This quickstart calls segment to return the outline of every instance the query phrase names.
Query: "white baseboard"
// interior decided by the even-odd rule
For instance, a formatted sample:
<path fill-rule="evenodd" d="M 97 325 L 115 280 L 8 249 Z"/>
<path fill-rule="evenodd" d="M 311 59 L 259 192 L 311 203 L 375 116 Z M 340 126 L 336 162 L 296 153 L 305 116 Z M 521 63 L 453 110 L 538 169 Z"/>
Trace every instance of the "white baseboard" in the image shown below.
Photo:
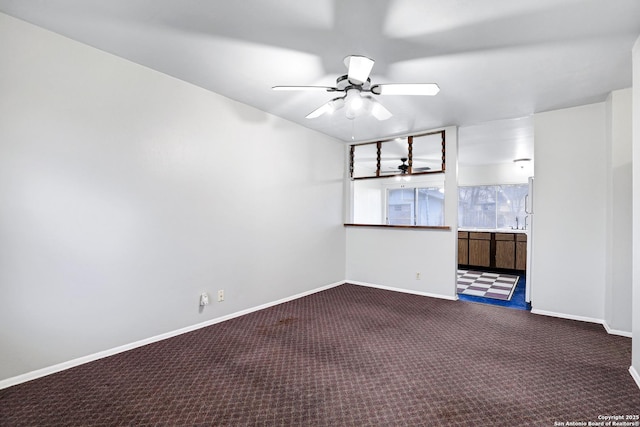
<path fill-rule="evenodd" d="M 609 326 L 605 320 L 601 319 L 579 316 L 536 309 L 532 309 L 531 313 L 536 314 L 567 319 L 571 320 L 575 320 L 598 324 L 602 324 L 608 334 L 632 338 L 632 332 L 614 329 Z"/>
<path fill-rule="evenodd" d="M 410 290 L 399 288 L 380 285 L 364 282 L 350 280 L 346 280 L 345 283 L 347 283 L 362 286 L 375 288 L 392 291 L 411 294 L 416 295 L 429 297 L 450 300 L 458 300 L 457 295 L 453 296 L 450 296 L 425 292 Z"/>
<path fill-rule="evenodd" d="M 632 338 L 632 332 L 628 331 L 619 330 L 611 328 L 606 322 L 607 321 L 603 321 L 603 325 L 607 332 L 612 335 L 622 336 L 625 337 Z"/>
<path fill-rule="evenodd" d="M 594 318 L 574 315 L 562 313 L 553 312 L 549 311 L 536 309 L 532 309 L 531 313 L 535 314 L 548 316 L 572 320 L 582 321 L 586 322 L 599 324 L 604 325 L 604 321 L 601 319 Z"/>
<path fill-rule="evenodd" d="M 62 371 L 84 364 L 143 346 L 170 338 L 199 329 L 219 323 L 254 312 L 316 293 L 325 290 L 344 284 L 345 280 L 324 286 L 275 301 L 220 317 L 179 329 L 134 342 L 85 356 L 40 369 L 23 374 L 0 381 L 0 390 Z"/>
<path fill-rule="evenodd" d="M 629 369 L 629 371 L 632 377 L 635 381 L 638 387 L 640 388 L 640 375 L 636 369 L 632 366 Z"/>

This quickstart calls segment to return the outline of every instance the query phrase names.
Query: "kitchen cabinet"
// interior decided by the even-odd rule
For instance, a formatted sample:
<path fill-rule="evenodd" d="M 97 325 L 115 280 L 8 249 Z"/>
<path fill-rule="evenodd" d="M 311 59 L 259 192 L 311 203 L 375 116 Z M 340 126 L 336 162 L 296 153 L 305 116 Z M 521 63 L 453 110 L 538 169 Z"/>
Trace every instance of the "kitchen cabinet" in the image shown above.
<path fill-rule="evenodd" d="M 465 231 L 458 231 L 458 263 L 463 265 L 467 265 L 469 263 L 468 259 L 468 253 L 469 233 Z"/>
<path fill-rule="evenodd" d="M 522 233 L 481 232 L 474 232 L 458 231 L 458 264 L 470 267 L 484 267 L 511 270 L 518 270 L 522 271 L 526 270 L 527 246 L 527 235 Z"/>
<path fill-rule="evenodd" d="M 469 232 L 469 265 L 477 266 L 490 267 L 491 265 L 491 239 L 492 233 L 476 232 Z"/>
<path fill-rule="evenodd" d="M 514 269 L 516 256 L 515 249 L 516 249 L 514 233 L 494 233 L 495 245 L 495 268 Z"/>
<path fill-rule="evenodd" d="M 516 251 L 515 270 L 526 270 L 527 252 L 527 234 L 516 234 Z"/>

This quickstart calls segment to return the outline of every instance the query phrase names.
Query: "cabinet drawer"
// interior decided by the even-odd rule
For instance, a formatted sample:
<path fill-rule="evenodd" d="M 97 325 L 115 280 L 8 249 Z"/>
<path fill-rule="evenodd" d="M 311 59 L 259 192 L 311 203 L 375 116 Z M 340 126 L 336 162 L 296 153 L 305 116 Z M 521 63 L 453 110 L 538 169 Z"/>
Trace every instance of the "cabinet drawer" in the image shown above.
<path fill-rule="evenodd" d="M 491 233 L 484 233 L 474 232 L 470 232 L 469 234 L 469 238 L 471 239 L 480 240 L 491 240 Z"/>
<path fill-rule="evenodd" d="M 515 237 L 516 236 L 512 233 L 496 233 L 495 236 L 495 240 L 504 240 L 513 241 Z"/>
<path fill-rule="evenodd" d="M 465 231 L 458 231 L 458 238 L 464 239 L 468 239 L 469 235 L 469 232 Z"/>
<path fill-rule="evenodd" d="M 527 235 L 523 233 L 518 233 L 520 234 L 516 234 L 516 240 L 519 242 L 526 242 L 527 240 Z"/>

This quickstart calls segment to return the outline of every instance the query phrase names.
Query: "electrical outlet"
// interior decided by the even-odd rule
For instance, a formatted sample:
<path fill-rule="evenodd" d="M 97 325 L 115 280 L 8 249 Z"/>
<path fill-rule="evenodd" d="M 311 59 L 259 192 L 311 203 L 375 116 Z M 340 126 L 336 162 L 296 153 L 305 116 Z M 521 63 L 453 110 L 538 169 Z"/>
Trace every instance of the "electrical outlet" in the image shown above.
<path fill-rule="evenodd" d="M 218 302 L 220 302 L 224 301 L 224 290 L 219 290 L 218 293 Z"/>
<path fill-rule="evenodd" d="M 200 305 L 203 306 L 208 305 L 209 303 L 209 297 L 208 293 L 204 292 L 200 295 Z"/>
<path fill-rule="evenodd" d="M 416 274 L 416 280 L 420 280 L 421 278 L 421 274 L 422 273 L 418 272 Z"/>

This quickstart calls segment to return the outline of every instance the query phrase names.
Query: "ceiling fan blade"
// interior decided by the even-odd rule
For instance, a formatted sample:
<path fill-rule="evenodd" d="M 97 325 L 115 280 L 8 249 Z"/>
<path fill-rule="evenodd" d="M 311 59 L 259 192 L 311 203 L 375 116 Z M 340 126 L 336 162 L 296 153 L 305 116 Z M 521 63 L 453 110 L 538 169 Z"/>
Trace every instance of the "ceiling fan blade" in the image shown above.
<path fill-rule="evenodd" d="M 316 118 L 331 111 L 330 103 L 328 102 L 327 102 L 315 110 L 308 114 L 305 118 L 310 119 Z"/>
<path fill-rule="evenodd" d="M 359 55 L 352 55 L 345 57 L 344 62 L 348 69 L 348 80 L 352 83 L 361 85 L 366 82 L 368 78 L 375 61 L 367 57 Z"/>
<path fill-rule="evenodd" d="M 377 95 L 423 95 L 432 96 L 437 94 L 440 90 L 438 85 L 434 83 L 393 83 L 389 84 L 377 84 L 372 86 L 370 90 L 373 93 Z"/>
<path fill-rule="evenodd" d="M 319 86 L 273 86 L 272 89 L 278 91 L 319 91 L 330 92 L 337 91 L 337 88 L 333 87 Z"/>
<path fill-rule="evenodd" d="M 335 111 L 343 107 L 345 103 L 344 98 L 340 97 L 331 100 L 310 113 L 305 118 L 310 119 L 316 118 L 324 114 L 331 114 Z"/>
<path fill-rule="evenodd" d="M 368 97 L 371 102 L 371 114 L 378 120 L 383 121 L 388 119 L 392 117 L 392 113 L 387 109 L 383 105 L 372 98 Z"/>

